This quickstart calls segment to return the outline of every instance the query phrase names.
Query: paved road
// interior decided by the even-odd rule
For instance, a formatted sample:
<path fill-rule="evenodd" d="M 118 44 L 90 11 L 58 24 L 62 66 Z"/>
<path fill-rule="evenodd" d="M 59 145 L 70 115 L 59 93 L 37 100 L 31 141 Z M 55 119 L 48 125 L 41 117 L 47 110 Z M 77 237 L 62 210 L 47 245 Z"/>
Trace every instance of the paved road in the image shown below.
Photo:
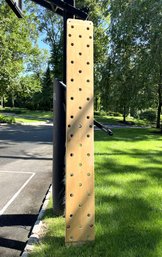
<path fill-rule="evenodd" d="M 19 125 L 3 126 L 0 125 L 0 257 L 15 257 L 19 256 L 24 248 L 32 227 L 36 219 L 44 197 L 51 183 L 52 159 L 52 126 L 23 126 Z"/>

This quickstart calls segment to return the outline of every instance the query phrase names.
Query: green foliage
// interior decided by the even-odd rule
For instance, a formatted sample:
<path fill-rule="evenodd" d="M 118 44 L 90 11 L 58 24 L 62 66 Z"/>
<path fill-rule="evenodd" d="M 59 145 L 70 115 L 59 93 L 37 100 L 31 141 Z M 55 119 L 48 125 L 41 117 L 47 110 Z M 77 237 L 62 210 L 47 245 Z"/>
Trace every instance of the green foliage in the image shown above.
<path fill-rule="evenodd" d="M 35 44 L 38 34 L 36 31 L 36 27 L 35 15 L 31 14 L 25 15 L 23 19 L 18 19 L 9 7 L 8 5 L 1 1 L 0 10 L 0 24 L 1 28 L 0 33 L 0 57 L 1 55 L 0 62 L 0 96 L 2 97 L 10 95 L 14 103 L 16 93 L 21 90 L 20 81 L 20 77 L 22 73 L 25 69 L 25 63 L 30 62 L 31 55 L 33 57 L 38 56 L 39 52 L 38 48 Z"/>
<path fill-rule="evenodd" d="M 140 119 L 145 119 L 151 122 L 155 122 L 156 120 L 157 115 L 155 110 L 151 109 L 147 109 L 149 110 L 145 110 L 140 113 L 139 116 Z"/>
<path fill-rule="evenodd" d="M 111 22 L 109 31 L 111 46 L 110 54 L 111 66 L 109 71 L 111 75 L 109 79 L 109 85 L 111 97 L 109 103 L 109 107 L 117 110 L 123 113 L 124 119 L 130 113 L 137 113 L 137 111 L 152 107 L 156 108 L 159 100 L 157 92 L 158 84 L 161 84 L 162 76 L 162 67 L 161 63 L 162 47 L 161 43 L 162 39 L 161 26 L 162 28 L 161 15 L 161 3 L 153 1 L 131 1 L 125 0 L 121 2 L 120 0 L 115 0 L 111 2 L 110 9 Z"/>
<path fill-rule="evenodd" d="M 25 110 L 27 109 L 23 108 L 19 109 L 21 108 L 15 108 L 5 107 L 7 108 L 3 108 L 1 109 L 0 107 L 0 112 L 3 113 L 11 113 L 18 114 L 22 114 L 27 111 Z"/>
<path fill-rule="evenodd" d="M 15 118 L 12 116 L 5 116 L 0 114 L 0 123 L 6 123 L 10 124 L 15 123 Z"/>
<path fill-rule="evenodd" d="M 44 75 L 42 82 L 42 90 L 41 94 L 38 95 L 40 95 L 39 108 L 40 109 L 46 110 L 47 111 L 52 109 L 53 105 L 53 81 L 51 71 L 49 65 L 48 65 L 47 69 Z"/>

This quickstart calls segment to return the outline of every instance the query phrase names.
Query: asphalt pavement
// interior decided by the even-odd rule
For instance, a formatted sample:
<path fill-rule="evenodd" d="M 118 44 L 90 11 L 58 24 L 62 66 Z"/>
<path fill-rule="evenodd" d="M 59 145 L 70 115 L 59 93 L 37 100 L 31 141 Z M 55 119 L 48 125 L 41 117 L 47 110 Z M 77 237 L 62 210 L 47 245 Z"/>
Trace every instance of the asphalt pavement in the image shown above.
<path fill-rule="evenodd" d="M 39 125 L 35 126 L 21 125 L 13 125 L 1 126 L 0 124 L 0 257 L 15 257 L 20 256 L 25 246 L 33 226 L 35 222 L 44 198 L 52 180 L 52 125 Z"/>

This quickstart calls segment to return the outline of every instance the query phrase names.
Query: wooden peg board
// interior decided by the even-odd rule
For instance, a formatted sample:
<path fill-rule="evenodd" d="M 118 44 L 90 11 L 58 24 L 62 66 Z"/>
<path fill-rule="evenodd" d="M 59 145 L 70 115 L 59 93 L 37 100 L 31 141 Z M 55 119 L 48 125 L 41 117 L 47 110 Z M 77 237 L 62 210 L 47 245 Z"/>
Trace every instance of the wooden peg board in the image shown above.
<path fill-rule="evenodd" d="M 75 244 L 94 240 L 94 179 L 94 143 L 93 120 L 93 41 L 93 23 L 89 21 L 85 21 L 72 19 L 68 19 L 67 24 L 67 81 L 66 116 L 66 237 L 65 239 L 66 243 Z"/>

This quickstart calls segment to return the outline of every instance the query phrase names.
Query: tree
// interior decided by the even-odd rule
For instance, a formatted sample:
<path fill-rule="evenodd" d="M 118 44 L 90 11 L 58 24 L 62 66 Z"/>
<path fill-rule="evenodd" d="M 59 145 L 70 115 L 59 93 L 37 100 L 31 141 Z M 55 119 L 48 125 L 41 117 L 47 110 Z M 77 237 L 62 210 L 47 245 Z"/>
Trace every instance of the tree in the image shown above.
<path fill-rule="evenodd" d="M 24 71 L 25 67 L 24 65 L 25 63 L 31 55 L 34 56 L 38 54 L 38 48 L 33 44 L 36 40 L 38 35 L 35 29 L 36 25 L 34 19 L 34 15 L 30 14 L 25 16 L 24 19 L 18 19 L 4 2 L 0 1 L 0 17 L 1 15 L 0 24 L 1 28 L 0 33 L 0 67 L 1 65 L 0 74 L 0 95 L 2 98 L 10 92 L 14 97 L 15 92 L 19 89 L 20 74 Z M 14 98 L 13 101 L 14 103 Z"/>
<path fill-rule="evenodd" d="M 161 84 L 161 53 L 162 55 L 161 42 L 162 38 L 161 33 L 161 7 L 160 2 L 150 1 L 131 1 L 125 0 L 121 2 L 120 0 L 113 0 L 111 3 L 111 25 L 110 29 L 111 45 L 111 51 L 110 51 L 112 63 L 112 81 L 116 86 L 116 91 L 119 91 L 115 95 L 116 100 L 121 104 L 124 120 L 127 113 L 129 113 L 132 108 L 143 109 L 151 106 L 155 106 L 155 102 L 157 101 L 157 94 L 155 94 L 155 88 L 157 88 L 157 84 Z M 158 109 L 160 114 L 161 107 L 159 103 Z"/>
<path fill-rule="evenodd" d="M 47 69 L 44 75 L 42 82 L 42 92 L 41 90 L 39 105 L 41 109 L 46 110 L 51 110 L 53 105 L 53 81 L 51 71 L 49 65 L 48 65 Z"/>

